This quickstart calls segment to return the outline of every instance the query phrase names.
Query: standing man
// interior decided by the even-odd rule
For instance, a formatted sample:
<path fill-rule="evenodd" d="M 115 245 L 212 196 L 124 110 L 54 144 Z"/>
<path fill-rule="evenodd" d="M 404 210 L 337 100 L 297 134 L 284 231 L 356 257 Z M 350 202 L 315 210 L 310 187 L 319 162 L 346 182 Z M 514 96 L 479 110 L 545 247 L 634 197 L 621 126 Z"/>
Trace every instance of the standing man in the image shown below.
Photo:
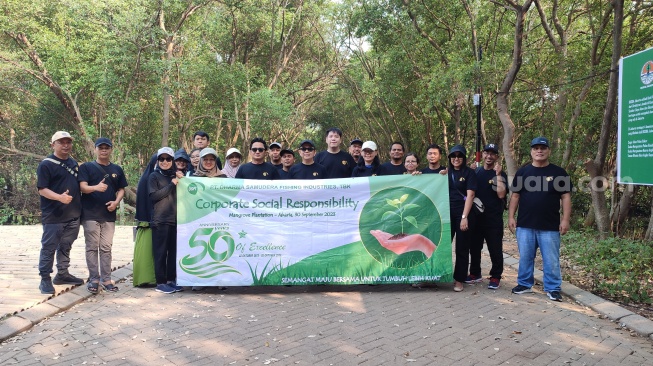
<path fill-rule="evenodd" d="M 503 218 L 504 204 L 507 192 L 507 177 L 498 160 L 499 151 L 496 144 L 489 144 L 484 147 L 482 155 L 483 163 L 481 167 L 476 168 L 477 184 L 476 196 L 483 202 L 485 209 L 483 213 L 477 214 L 476 219 L 476 225 L 470 249 L 470 273 L 465 283 L 474 283 L 482 281 L 481 266 L 481 253 L 484 241 L 486 242 L 492 264 L 488 289 L 498 289 L 503 271 L 503 252 L 502 248 L 503 232 Z"/>
<path fill-rule="evenodd" d="M 303 140 L 300 144 L 299 153 L 302 159 L 300 163 L 293 166 L 290 170 L 290 179 L 324 179 L 326 174 L 326 169 L 321 165 L 313 161 L 316 154 L 315 149 L 315 144 L 310 140 Z"/>
<path fill-rule="evenodd" d="M 440 162 L 442 154 L 442 148 L 436 144 L 432 144 L 427 147 L 427 156 L 428 166 L 421 170 L 422 174 L 446 174 L 446 167 L 441 166 Z"/>
<path fill-rule="evenodd" d="M 378 175 L 401 175 L 405 173 L 406 169 L 403 163 L 403 159 L 405 150 L 403 143 L 397 141 L 392 143 L 390 151 L 390 161 L 387 162 L 380 165 L 378 171 Z"/>
<path fill-rule="evenodd" d="M 281 159 L 281 155 L 282 145 L 278 142 L 274 142 L 269 145 L 269 149 L 268 154 L 270 163 L 279 169 L 283 169 L 283 167 Z"/>
<path fill-rule="evenodd" d="M 352 157 L 354 159 L 355 163 L 358 163 L 359 158 L 361 157 L 362 151 L 362 147 L 363 141 L 357 137 L 352 140 L 351 140 L 349 148 L 349 153 Z"/>
<path fill-rule="evenodd" d="M 517 286 L 512 289 L 512 293 L 518 294 L 531 293 L 534 282 L 534 261 L 538 246 L 542 257 L 544 290 L 552 301 L 563 301 L 560 293 L 562 281 L 559 260 L 560 236 L 566 234 L 570 226 L 571 204 L 571 192 L 572 186 L 570 177 L 564 169 L 549 162 L 551 152 L 548 139 L 540 136 L 531 141 L 531 154 L 532 162 L 517 171 L 511 186 L 512 193 L 509 208 L 509 227 L 512 232 L 516 232 L 517 243 L 520 256 L 517 282 Z M 519 207 L 517 220 L 513 217 Z M 562 205 L 562 218 L 559 214 Z"/>
<path fill-rule="evenodd" d="M 116 211 L 124 195 L 124 188 L 128 185 L 122 168 L 110 162 L 113 146 L 111 141 L 107 138 L 102 137 L 95 140 L 95 147 L 96 161 L 83 164 L 80 168 L 78 177 L 81 193 L 82 210 L 81 221 L 84 229 L 86 249 L 86 261 L 89 272 L 89 279 L 86 290 L 94 294 L 98 293 L 99 285 L 109 292 L 119 291 L 111 279 L 112 244 L 115 230 Z"/>
<path fill-rule="evenodd" d="M 283 149 L 280 153 L 281 157 L 282 167 L 279 172 L 281 179 L 291 179 L 290 174 L 290 168 L 294 165 L 295 161 L 295 156 L 293 151 L 289 149 Z"/>
<path fill-rule="evenodd" d="M 319 153 L 315 156 L 315 162 L 325 167 L 327 172 L 326 178 L 347 178 L 351 177 L 352 171 L 356 163 L 353 158 L 349 153 L 340 150 L 340 145 L 342 141 L 342 131 L 338 128 L 333 127 L 326 131 L 326 136 L 327 150 Z"/>
<path fill-rule="evenodd" d="M 41 277 L 39 288 L 42 294 L 55 294 L 53 283 L 58 285 L 67 284 L 78 285 L 83 284 L 83 280 L 69 273 L 71 247 L 79 232 L 81 208 L 81 200 L 78 179 L 78 164 L 71 156 L 73 139 L 69 133 L 64 131 L 58 131 L 51 138 L 51 147 L 54 152 L 38 164 L 37 171 L 37 186 L 40 197 L 40 206 L 42 213 L 42 220 L 43 230 L 39 263 L 39 273 Z M 57 263 L 57 275 L 51 281 L 55 256 Z"/>
<path fill-rule="evenodd" d="M 208 147 L 210 143 L 210 139 L 209 135 L 205 132 L 200 130 L 200 131 L 195 132 L 193 136 L 193 144 L 194 148 L 197 148 L 202 149 Z M 216 161 L 216 163 L 218 167 L 218 169 L 222 170 L 222 163 L 219 157 L 218 157 Z"/>
<path fill-rule="evenodd" d="M 250 152 L 251 162 L 242 165 L 236 174 L 235 178 L 265 180 L 273 180 L 280 179 L 278 169 L 268 162 L 265 162 L 265 152 L 267 149 L 267 144 L 262 138 L 256 137 L 250 142 Z"/>

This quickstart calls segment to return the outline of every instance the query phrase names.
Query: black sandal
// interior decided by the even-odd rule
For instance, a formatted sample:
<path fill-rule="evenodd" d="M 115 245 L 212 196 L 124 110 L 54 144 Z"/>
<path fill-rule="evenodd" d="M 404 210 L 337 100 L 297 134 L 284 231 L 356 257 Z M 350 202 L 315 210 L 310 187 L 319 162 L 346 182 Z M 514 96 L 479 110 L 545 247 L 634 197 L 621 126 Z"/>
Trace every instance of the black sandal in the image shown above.
<path fill-rule="evenodd" d="M 95 282 L 88 282 L 87 286 L 87 290 L 92 294 L 97 294 L 99 291 L 99 283 Z"/>
<path fill-rule="evenodd" d="M 102 284 L 102 288 L 106 291 L 109 292 L 115 292 L 119 291 L 119 288 L 113 284 L 111 283 L 107 284 Z"/>

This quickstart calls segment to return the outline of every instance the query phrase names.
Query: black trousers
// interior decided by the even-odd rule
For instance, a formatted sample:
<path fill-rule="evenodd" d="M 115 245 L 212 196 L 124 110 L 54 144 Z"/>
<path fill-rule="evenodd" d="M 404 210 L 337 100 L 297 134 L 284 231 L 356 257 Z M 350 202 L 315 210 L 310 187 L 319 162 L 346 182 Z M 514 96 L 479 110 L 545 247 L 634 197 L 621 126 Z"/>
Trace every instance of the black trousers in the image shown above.
<path fill-rule="evenodd" d="M 152 227 L 152 248 L 154 263 L 155 280 L 157 284 L 164 284 L 170 281 L 176 281 L 176 225 L 159 224 Z"/>
<path fill-rule="evenodd" d="M 468 218 L 468 230 L 464 231 L 460 230 L 462 211 L 458 212 L 452 210 L 450 215 L 451 223 L 451 231 L 452 243 L 455 236 L 455 255 L 456 253 L 453 277 L 455 281 L 463 282 L 467 279 L 471 246 L 473 242 L 473 233 L 475 229 L 476 218 L 474 214 L 470 214 Z"/>
<path fill-rule="evenodd" d="M 470 274 L 481 277 L 481 252 L 485 241 L 489 252 L 492 265 L 490 272 L 490 277 L 501 279 L 503 271 L 503 253 L 502 244 L 504 228 L 502 216 L 495 217 L 486 215 L 486 212 L 477 216 L 477 220 L 473 236 L 473 241 L 470 252 L 471 256 L 470 267 Z"/>

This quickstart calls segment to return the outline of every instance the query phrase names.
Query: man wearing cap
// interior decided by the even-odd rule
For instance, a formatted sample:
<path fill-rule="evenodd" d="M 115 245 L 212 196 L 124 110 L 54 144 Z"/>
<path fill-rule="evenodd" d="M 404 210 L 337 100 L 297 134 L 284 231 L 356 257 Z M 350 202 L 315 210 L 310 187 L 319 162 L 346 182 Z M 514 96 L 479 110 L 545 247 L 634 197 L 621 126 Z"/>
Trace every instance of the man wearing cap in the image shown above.
<path fill-rule="evenodd" d="M 115 229 L 116 211 L 124 195 L 124 189 L 128 184 L 123 169 L 110 161 L 113 147 L 111 140 L 102 137 L 95 140 L 95 148 L 96 160 L 81 165 L 79 169 L 79 184 L 82 194 L 81 198 L 82 206 L 81 222 L 84 229 L 86 252 L 86 261 L 89 272 L 88 291 L 95 294 L 101 285 L 106 291 L 113 292 L 118 290 L 111 280 L 111 274 L 112 246 Z"/>
<path fill-rule="evenodd" d="M 233 147 L 228 149 L 226 153 L 226 162 L 225 166 L 222 170 L 225 175 L 230 178 L 235 178 L 237 172 L 241 164 L 242 160 L 242 155 L 238 148 Z"/>
<path fill-rule="evenodd" d="M 377 152 L 377 146 L 375 142 L 371 141 L 365 141 L 362 146 L 362 154 L 361 158 L 358 163 L 353 170 L 351 177 L 366 177 L 373 176 L 377 175 L 380 164 Z"/>
<path fill-rule="evenodd" d="M 354 159 L 355 163 L 358 163 L 359 158 L 361 157 L 361 153 L 363 141 L 358 138 L 354 138 L 350 143 L 349 149 L 349 153 L 352 157 Z"/>
<path fill-rule="evenodd" d="M 477 188 L 475 195 L 483 202 L 485 209 L 483 213 L 476 213 L 476 224 L 470 249 L 470 272 L 466 283 L 482 282 L 481 265 L 481 253 L 484 241 L 486 242 L 492 264 L 488 289 L 499 289 L 503 268 L 503 252 L 502 248 L 503 232 L 503 220 L 504 202 L 507 192 L 507 177 L 500 164 L 498 158 L 499 151 L 496 144 L 489 144 L 484 147 L 482 155 L 482 165 L 475 170 L 477 178 Z"/>
<path fill-rule="evenodd" d="M 194 148 L 197 148 L 202 149 L 208 147 L 210 142 L 210 138 L 208 134 L 205 132 L 200 130 L 200 131 L 195 132 L 193 136 L 193 144 Z M 216 162 L 218 169 L 222 170 L 222 163 L 218 156 L 218 158 Z"/>
<path fill-rule="evenodd" d="M 237 171 L 236 178 L 246 179 L 267 180 L 275 180 L 280 179 L 279 170 L 270 163 L 265 161 L 265 152 L 267 149 L 267 144 L 262 138 L 256 137 L 250 142 L 250 152 L 251 162 L 242 165 Z"/>
<path fill-rule="evenodd" d="M 312 140 L 304 140 L 300 143 L 299 152 L 302 159 L 300 163 L 291 167 L 289 173 L 291 179 L 324 179 L 326 174 L 326 169 L 321 165 L 313 161 L 316 154 L 315 149 L 315 145 Z"/>
<path fill-rule="evenodd" d="M 401 175 L 405 173 L 406 169 L 403 163 L 403 159 L 405 151 L 403 143 L 396 141 L 392 143 L 390 151 L 390 161 L 384 163 L 379 166 L 378 175 Z"/>
<path fill-rule="evenodd" d="M 340 150 L 340 145 L 342 141 L 342 131 L 338 128 L 333 127 L 327 130 L 326 135 L 327 151 L 322 151 L 315 156 L 315 162 L 325 167 L 327 172 L 327 178 L 346 178 L 351 177 L 352 171 L 356 163 L 353 157 L 348 153 Z"/>
<path fill-rule="evenodd" d="M 509 229 L 516 234 L 518 248 L 520 256 L 517 283 L 511 292 L 516 294 L 531 293 L 534 282 L 534 261 L 538 246 L 542 257 L 544 290 L 552 301 L 563 301 L 560 293 L 562 281 L 559 260 L 560 236 L 566 234 L 570 226 L 571 204 L 571 192 L 572 186 L 570 177 L 564 169 L 549 162 L 551 152 L 549 142 L 545 137 L 537 137 L 531 141 L 531 154 L 532 162 L 517 171 L 510 187 L 511 195 L 508 218 L 509 222 Z M 517 220 L 513 217 L 518 210 Z M 562 218 L 559 212 L 562 206 Z"/>
<path fill-rule="evenodd" d="M 289 149 L 282 149 L 280 153 L 281 156 L 282 168 L 279 172 L 281 179 L 291 179 L 290 174 L 290 170 L 295 162 L 295 156 L 293 151 Z"/>
<path fill-rule="evenodd" d="M 69 273 L 70 259 L 70 252 L 72 244 L 77 238 L 80 226 L 81 200 L 78 179 L 78 164 L 70 155 L 72 150 L 73 138 L 68 132 L 58 131 L 51 137 L 51 146 L 53 153 L 39 163 L 37 170 L 37 186 L 40 197 L 43 230 L 39 262 L 39 273 L 41 277 L 39 288 L 42 294 L 55 294 L 53 283 L 58 285 L 67 284 L 80 285 L 84 281 Z M 57 273 L 53 282 L 51 278 L 55 256 L 57 263 Z"/>
<path fill-rule="evenodd" d="M 282 165 L 280 152 L 282 148 L 282 145 L 278 142 L 273 142 L 269 145 L 269 149 L 268 154 L 270 163 L 276 167 L 278 169 L 282 169 L 283 167 Z"/>

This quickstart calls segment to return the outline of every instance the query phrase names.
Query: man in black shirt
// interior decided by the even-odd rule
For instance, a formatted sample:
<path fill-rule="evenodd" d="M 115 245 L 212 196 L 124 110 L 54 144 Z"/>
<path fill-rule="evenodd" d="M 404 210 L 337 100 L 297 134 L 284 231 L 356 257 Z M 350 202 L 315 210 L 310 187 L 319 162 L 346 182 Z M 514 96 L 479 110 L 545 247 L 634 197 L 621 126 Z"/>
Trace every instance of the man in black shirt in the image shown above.
<path fill-rule="evenodd" d="M 520 256 L 517 283 L 519 284 L 511 290 L 514 294 L 531 293 L 534 282 L 534 261 L 538 246 L 542 257 L 544 290 L 552 301 L 563 301 L 560 293 L 562 281 L 559 260 L 560 236 L 566 234 L 570 226 L 571 204 L 571 179 L 564 169 L 549 162 L 551 152 L 548 139 L 540 136 L 531 141 L 531 154 L 532 162 L 517 171 L 510 188 L 512 193 L 509 208 L 509 227 L 511 231 L 515 232 Z M 513 218 L 518 209 L 518 219 Z M 562 205 L 562 218 L 559 214 Z"/>
<path fill-rule="evenodd" d="M 378 171 L 377 175 L 400 175 L 405 173 L 406 169 L 403 163 L 403 159 L 405 151 L 403 143 L 397 141 L 392 143 L 390 151 L 390 161 L 387 162 L 380 165 Z"/>
<path fill-rule="evenodd" d="M 265 152 L 267 149 L 267 143 L 261 138 L 257 137 L 251 141 L 250 146 L 251 162 L 242 165 L 238 170 L 235 177 L 243 179 L 270 180 L 275 180 L 280 179 L 279 170 L 270 163 L 265 161 Z"/>
<path fill-rule="evenodd" d="M 295 161 L 295 156 L 293 151 L 289 149 L 282 149 L 280 153 L 282 165 L 282 169 L 279 170 L 279 172 L 281 179 L 290 179 L 290 168 L 294 165 Z"/>
<path fill-rule="evenodd" d="M 499 289 L 503 268 L 503 252 L 502 248 L 503 232 L 503 220 L 504 202 L 507 192 L 506 184 L 507 178 L 499 162 L 499 153 L 497 145 L 489 144 L 484 147 L 482 155 L 483 166 L 476 168 L 477 182 L 477 188 L 475 195 L 483 202 L 485 209 L 483 213 L 477 214 L 475 230 L 473 234 L 473 240 L 470 251 L 470 273 L 466 283 L 474 283 L 482 281 L 481 266 L 481 252 L 484 240 L 486 241 L 492 264 L 488 289 Z"/>
<path fill-rule="evenodd" d="M 427 147 L 427 156 L 428 166 L 421 170 L 422 174 L 446 174 L 447 171 L 446 167 L 441 166 L 440 162 L 442 155 L 442 148 L 436 144 L 432 144 Z"/>
<path fill-rule="evenodd" d="M 310 140 L 303 140 L 300 144 L 299 153 L 302 158 L 301 163 L 293 166 L 290 170 L 290 179 L 324 179 L 326 174 L 326 169 L 321 165 L 314 162 L 315 152 L 315 144 Z"/>
<path fill-rule="evenodd" d="M 115 231 L 116 211 L 124 195 L 124 188 L 128 185 L 122 167 L 110 162 L 113 146 L 111 140 L 102 137 L 95 140 L 96 161 L 83 164 L 79 169 L 79 182 L 82 195 L 82 211 L 81 220 L 84 230 L 86 249 L 86 260 L 89 271 L 88 292 L 97 293 L 100 285 L 109 292 L 114 292 L 118 290 L 111 279 L 112 243 Z"/>
<path fill-rule="evenodd" d="M 327 149 L 326 151 L 322 151 L 315 156 L 315 162 L 325 167 L 327 172 L 326 178 L 347 178 L 351 177 L 352 171 L 356 163 L 353 158 L 349 153 L 340 150 L 340 145 L 342 141 L 342 131 L 339 129 L 334 127 L 327 130 L 326 137 Z"/>
<path fill-rule="evenodd" d="M 202 131 L 198 131 L 194 133 L 193 138 L 193 144 L 194 148 L 197 148 L 202 149 L 208 147 L 210 143 L 210 138 L 208 134 L 206 132 Z M 222 163 L 219 157 L 217 157 L 216 163 L 218 167 L 218 169 L 222 170 Z"/>
<path fill-rule="evenodd" d="M 85 281 L 74 276 L 68 272 L 70 264 L 70 251 L 73 243 L 77 238 L 79 232 L 81 208 L 81 202 L 78 178 L 78 164 L 70 155 L 72 150 L 73 138 L 68 132 L 58 131 L 51 137 L 51 146 L 54 152 L 38 164 L 37 172 L 37 186 L 40 197 L 40 206 L 42 213 L 42 220 L 43 230 L 39 263 L 39 273 L 41 277 L 39 288 L 42 294 L 55 294 L 53 283 L 58 285 L 67 284 L 80 285 Z M 50 276 L 53 271 L 55 255 L 57 262 L 57 274 L 53 281 Z"/>
<path fill-rule="evenodd" d="M 277 168 L 282 170 L 283 166 L 281 161 L 281 157 L 280 153 L 282 149 L 281 143 L 277 142 L 273 142 L 269 145 L 269 149 L 268 153 L 269 157 L 269 162 Z"/>

